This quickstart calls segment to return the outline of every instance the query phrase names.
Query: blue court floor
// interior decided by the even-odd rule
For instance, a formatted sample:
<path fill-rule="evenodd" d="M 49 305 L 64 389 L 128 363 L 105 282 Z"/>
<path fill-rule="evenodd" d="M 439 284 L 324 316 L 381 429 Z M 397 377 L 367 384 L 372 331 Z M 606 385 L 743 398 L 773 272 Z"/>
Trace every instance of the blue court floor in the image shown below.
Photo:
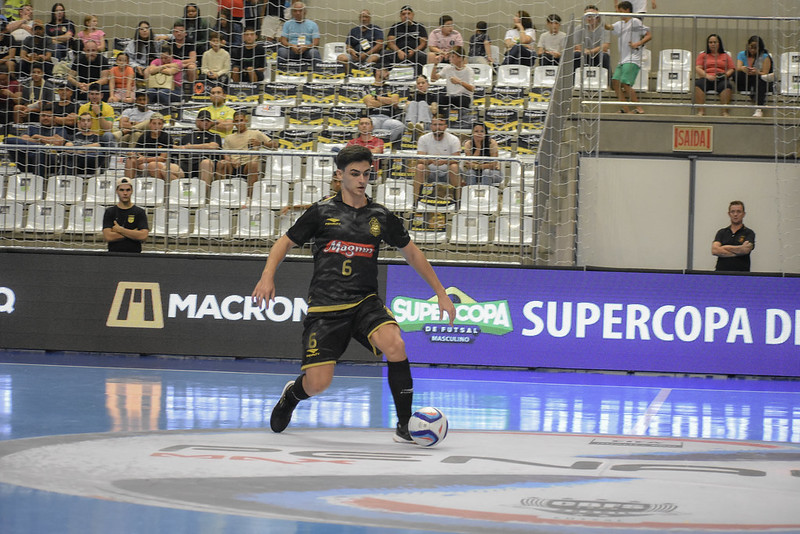
<path fill-rule="evenodd" d="M 382 366 L 339 364 L 333 385 L 325 394 L 299 404 L 290 427 L 282 435 L 269 432 L 268 418 L 285 382 L 297 375 L 297 363 L 291 362 L 0 351 L 0 533 L 267 533 L 530 532 L 800 532 L 800 381 L 587 373 L 478 370 L 414 367 L 415 407 L 436 406 L 448 416 L 451 432 L 437 448 L 393 443 L 394 409 Z"/>

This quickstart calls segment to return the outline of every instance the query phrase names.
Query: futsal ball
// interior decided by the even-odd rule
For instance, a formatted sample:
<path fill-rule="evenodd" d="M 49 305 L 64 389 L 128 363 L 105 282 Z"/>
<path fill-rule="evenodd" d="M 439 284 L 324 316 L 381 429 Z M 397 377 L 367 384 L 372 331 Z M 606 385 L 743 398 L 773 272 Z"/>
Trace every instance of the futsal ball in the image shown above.
<path fill-rule="evenodd" d="M 417 411 L 411 416 L 408 426 L 409 433 L 414 442 L 423 447 L 430 447 L 436 445 L 445 439 L 448 429 L 448 422 L 446 417 L 439 409 L 432 407 L 426 407 Z"/>

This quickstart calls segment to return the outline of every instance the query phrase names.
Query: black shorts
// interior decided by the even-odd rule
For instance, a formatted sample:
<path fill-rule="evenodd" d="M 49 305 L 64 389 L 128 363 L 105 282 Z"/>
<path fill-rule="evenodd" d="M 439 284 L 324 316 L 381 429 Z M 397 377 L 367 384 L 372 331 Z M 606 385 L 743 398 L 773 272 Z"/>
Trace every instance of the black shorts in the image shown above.
<path fill-rule="evenodd" d="M 397 324 L 391 312 L 377 295 L 371 295 L 352 307 L 342 310 L 319 312 L 309 312 L 304 321 L 304 330 L 302 339 L 304 350 L 301 366 L 301 370 L 314 366 L 336 362 L 347 347 L 351 338 L 355 339 L 377 356 L 381 353 L 369 340 L 369 336 L 381 326 L 385 324 Z"/>

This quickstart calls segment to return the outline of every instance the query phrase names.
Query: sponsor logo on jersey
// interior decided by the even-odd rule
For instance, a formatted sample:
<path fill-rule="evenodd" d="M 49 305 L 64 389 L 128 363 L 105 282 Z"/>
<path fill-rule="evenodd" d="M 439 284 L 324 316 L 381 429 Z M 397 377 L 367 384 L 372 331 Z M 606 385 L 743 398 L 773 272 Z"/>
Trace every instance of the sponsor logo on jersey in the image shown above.
<path fill-rule="evenodd" d="M 336 240 L 331 240 L 323 251 L 324 253 L 334 253 L 341 254 L 349 258 L 356 256 L 363 257 L 372 257 L 375 252 L 375 246 L 370 244 L 355 243 Z"/>
<path fill-rule="evenodd" d="M 325 226 L 339 226 L 342 224 L 341 223 L 340 219 L 336 218 L 328 218 L 325 223 Z"/>

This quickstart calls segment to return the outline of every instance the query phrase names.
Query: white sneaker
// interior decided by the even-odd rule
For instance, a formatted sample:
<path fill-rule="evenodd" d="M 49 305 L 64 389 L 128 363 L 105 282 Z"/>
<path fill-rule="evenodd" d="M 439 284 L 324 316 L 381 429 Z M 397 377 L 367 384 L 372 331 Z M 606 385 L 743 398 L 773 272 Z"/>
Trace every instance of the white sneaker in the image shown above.
<path fill-rule="evenodd" d="M 752 116 L 755 117 L 763 117 L 763 113 L 761 109 L 757 108 L 753 114 Z"/>

